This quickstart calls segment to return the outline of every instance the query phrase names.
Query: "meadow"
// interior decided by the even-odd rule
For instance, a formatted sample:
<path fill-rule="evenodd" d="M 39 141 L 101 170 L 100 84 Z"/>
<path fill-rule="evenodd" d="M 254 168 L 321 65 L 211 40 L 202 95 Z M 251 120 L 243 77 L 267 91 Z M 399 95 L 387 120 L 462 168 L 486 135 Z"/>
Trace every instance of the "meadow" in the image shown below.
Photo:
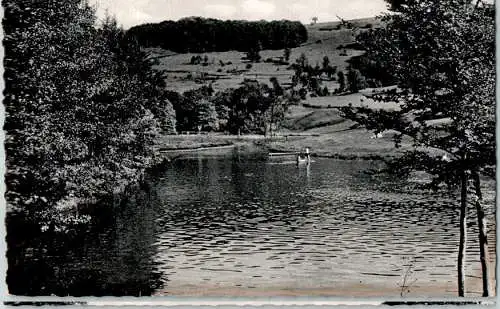
<path fill-rule="evenodd" d="M 245 53 L 236 51 L 201 53 L 177 53 L 159 48 L 147 48 L 148 56 L 156 61 L 154 68 L 164 73 L 168 90 L 175 91 L 179 93 L 209 85 L 216 91 L 239 87 L 246 80 L 253 80 L 271 85 L 270 78 L 274 76 L 285 89 L 291 86 L 294 72 L 290 66 L 304 53 L 309 64 L 321 66 L 324 56 L 328 57 L 332 66 L 345 73 L 349 66 L 349 60 L 365 52 L 356 48 L 355 41 L 356 35 L 361 31 L 377 26 L 381 23 L 376 18 L 366 18 L 348 22 L 355 27 L 346 27 L 339 22 L 319 23 L 306 26 L 308 33 L 308 41 L 291 50 L 288 64 L 284 64 L 284 50 L 261 50 L 261 62 L 250 62 L 245 59 Z M 360 128 L 353 122 L 342 117 L 338 108 L 350 105 L 369 107 L 375 109 L 398 109 L 397 103 L 377 102 L 370 96 L 388 88 L 366 88 L 357 93 L 347 93 L 333 94 L 340 85 L 336 79 L 323 78 L 321 87 L 327 87 L 331 94 L 322 97 L 309 95 L 298 104 L 290 107 L 280 130 L 271 138 L 256 140 L 265 140 L 270 150 L 285 151 L 299 151 L 305 147 L 310 147 L 315 155 L 348 158 L 374 158 L 399 155 L 406 148 L 394 149 L 392 138 L 393 134 L 389 132 L 378 138 L 364 128 Z M 225 145 L 229 139 L 219 134 L 200 135 L 188 135 L 164 137 L 159 141 L 159 148 L 197 148 L 209 145 Z M 199 56 L 204 60 L 198 64 L 191 64 L 191 58 Z"/>

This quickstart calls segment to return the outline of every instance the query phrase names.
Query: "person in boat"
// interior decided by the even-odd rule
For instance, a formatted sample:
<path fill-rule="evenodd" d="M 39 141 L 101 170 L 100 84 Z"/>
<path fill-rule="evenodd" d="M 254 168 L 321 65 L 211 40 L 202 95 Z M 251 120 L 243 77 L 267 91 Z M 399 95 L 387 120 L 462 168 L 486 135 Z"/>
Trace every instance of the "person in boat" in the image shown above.
<path fill-rule="evenodd" d="M 305 151 L 306 152 L 297 154 L 296 161 L 297 159 L 297 164 L 304 163 L 310 164 L 310 155 L 309 148 L 305 148 Z"/>

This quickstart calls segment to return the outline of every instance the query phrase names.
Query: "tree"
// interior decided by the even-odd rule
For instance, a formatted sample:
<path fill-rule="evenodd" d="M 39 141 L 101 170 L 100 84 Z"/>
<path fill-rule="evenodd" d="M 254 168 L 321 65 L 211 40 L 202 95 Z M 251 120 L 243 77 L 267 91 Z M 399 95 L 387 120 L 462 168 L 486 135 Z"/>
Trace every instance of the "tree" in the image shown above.
<path fill-rule="evenodd" d="M 338 92 L 342 92 L 344 91 L 346 87 L 345 74 L 341 71 L 340 70 L 337 74 L 338 78 L 339 88 L 338 87 Z"/>
<path fill-rule="evenodd" d="M 275 97 L 271 88 L 264 83 L 260 84 L 256 81 L 249 80 L 245 80 L 242 86 L 232 91 L 229 98 L 225 99 L 228 105 L 229 110 L 228 115 L 227 128 L 232 134 L 240 133 L 266 133 L 269 122 L 269 111 L 274 101 Z M 221 110 L 220 106 L 218 109 Z"/>
<path fill-rule="evenodd" d="M 495 153 L 495 26 L 493 9 L 480 1 L 427 0 L 399 1 L 393 7 L 398 13 L 384 16 L 387 27 L 372 32 L 372 43 L 368 55 L 386 54 L 389 69 L 393 71 L 400 90 L 389 95 L 380 95 L 379 100 L 400 102 L 400 111 L 374 111 L 364 108 L 344 108 L 345 115 L 362 123 L 377 132 L 387 129 L 393 129 L 401 133 L 395 141 L 398 146 L 404 134 L 413 138 L 414 149 L 392 164 L 401 172 L 408 172 L 415 169 L 423 170 L 434 176 L 430 186 L 435 188 L 444 183 L 460 191 L 460 240 L 457 267 L 459 296 L 465 296 L 465 279 L 464 268 L 466 241 L 467 204 L 472 196 L 478 218 L 481 266 L 483 274 L 483 296 L 490 296 L 488 273 L 488 246 L 480 181 L 482 175 L 493 176 L 496 162 Z M 429 120 L 439 121 L 442 125 L 435 127 Z"/>
<path fill-rule="evenodd" d="M 351 93 L 356 93 L 360 90 L 366 88 L 366 80 L 359 70 L 355 69 L 349 69 L 347 75 L 347 80 L 349 91 L 353 92 Z"/>
<path fill-rule="evenodd" d="M 166 94 L 167 98 L 171 101 L 176 115 L 176 125 L 178 131 L 190 131 L 197 130 L 199 125 L 198 118 L 198 103 L 202 101 L 202 106 L 205 101 L 210 101 L 214 91 L 210 84 L 210 86 L 202 86 L 201 88 L 189 90 L 181 94 L 171 91 Z"/>
<path fill-rule="evenodd" d="M 291 53 L 291 49 L 287 47 L 284 50 L 284 57 L 285 61 L 287 61 L 288 62 L 290 58 Z"/>
<path fill-rule="evenodd" d="M 195 103 L 195 109 L 196 117 L 195 124 L 199 131 L 204 130 L 210 131 L 214 131 L 218 130 L 218 123 L 217 112 L 214 104 L 206 99 L 202 99 Z"/>
<path fill-rule="evenodd" d="M 271 77 L 270 80 L 271 83 L 273 88 L 272 89 L 273 95 L 278 96 L 282 96 L 284 93 L 284 91 L 282 87 L 279 83 L 279 82 L 276 77 Z"/>
<path fill-rule="evenodd" d="M 151 69 L 151 64 L 135 42 L 124 37 L 124 33 L 110 17 L 101 26 L 97 25 L 94 11 L 84 1 L 71 0 L 60 3 L 52 1 L 23 0 L 19 1 L 4 0 L 5 18 L 3 22 L 5 33 L 5 106 L 7 115 L 4 126 L 6 133 L 7 189 L 6 198 L 10 206 L 49 220 L 59 217 L 55 206 L 71 197 L 75 202 L 95 201 L 110 195 L 121 183 L 136 180 L 151 160 L 151 147 L 165 117 L 172 117 L 169 103 L 163 95 L 164 82 L 162 77 Z M 168 120 L 163 125 L 170 126 Z"/>
<path fill-rule="evenodd" d="M 261 58 L 260 52 L 262 48 L 261 49 L 261 44 L 262 43 L 258 42 L 255 44 L 247 51 L 246 56 L 247 59 L 252 62 L 260 62 Z"/>
<path fill-rule="evenodd" d="M 301 53 L 301 55 L 296 59 L 296 63 L 302 70 L 308 66 L 308 60 L 305 54 L 306 53 Z"/>
<path fill-rule="evenodd" d="M 265 134 L 269 133 L 272 137 L 274 131 L 278 129 L 281 125 L 284 119 L 285 114 L 288 109 L 288 105 L 291 99 L 289 94 L 285 93 L 285 92 L 276 77 L 271 77 L 270 81 L 272 84 L 272 88 L 269 94 L 270 98 L 271 96 L 270 105 L 266 112 L 267 123 L 266 126 Z"/>
<path fill-rule="evenodd" d="M 329 70 L 330 66 L 330 60 L 326 54 L 323 58 L 322 65 L 322 67 L 325 73 L 326 72 Z"/>
<path fill-rule="evenodd" d="M 318 17 L 313 17 L 312 19 L 312 23 L 313 25 L 317 23 L 318 21 Z"/>

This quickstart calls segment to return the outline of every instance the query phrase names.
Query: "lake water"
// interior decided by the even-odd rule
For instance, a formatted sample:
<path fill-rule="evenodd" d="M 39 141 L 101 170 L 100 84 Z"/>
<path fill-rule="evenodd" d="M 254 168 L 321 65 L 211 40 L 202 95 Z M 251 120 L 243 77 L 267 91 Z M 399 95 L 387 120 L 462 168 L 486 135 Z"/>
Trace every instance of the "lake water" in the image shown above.
<path fill-rule="evenodd" d="M 381 163 L 365 161 L 347 161 L 315 158 L 309 167 L 296 165 L 288 159 L 269 160 L 265 155 L 252 154 L 235 149 L 219 153 L 195 154 L 174 160 L 165 170 L 151 177 L 151 189 L 140 194 L 70 243 L 49 237 L 11 252 L 8 282 L 11 293 L 33 295 L 161 295 L 240 296 L 306 295 L 341 296 L 399 296 L 403 282 L 411 286 L 403 291 L 405 296 L 456 296 L 456 260 L 458 244 L 458 203 L 454 197 L 410 190 L 411 183 L 392 177 L 368 174 L 366 170 L 382 168 Z M 466 269 L 466 285 L 470 296 L 480 296 L 480 272 L 474 211 L 471 206 L 469 221 L 470 228 Z M 488 210 L 491 259 L 495 257 L 495 229 L 493 208 Z M 493 206 L 493 182 L 485 183 L 487 201 Z M 26 279 L 30 282 L 31 289 L 27 288 Z"/>

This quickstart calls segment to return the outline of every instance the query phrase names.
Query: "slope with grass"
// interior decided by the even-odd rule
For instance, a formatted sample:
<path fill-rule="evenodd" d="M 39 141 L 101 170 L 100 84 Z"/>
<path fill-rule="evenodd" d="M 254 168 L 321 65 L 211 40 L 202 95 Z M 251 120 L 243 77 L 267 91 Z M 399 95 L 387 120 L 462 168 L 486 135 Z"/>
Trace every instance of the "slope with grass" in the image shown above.
<path fill-rule="evenodd" d="M 245 59 L 245 53 L 235 51 L 203 53 L 178 53 L 158 48 L 147 49 L 151 58 L 157 59 L 156 69 L 164 73 L 168 89 L 179 92 L 195 89 L 205 85 L 212 85 L 215 91 L 239 87 L 246 78 L 269 84 L 270 77 L 276 77 L 282 86 L 289 87 L 294 73 L 289 67 L 301 54 L 305 54 L 310 65 L 321 65 L 324 57 L 328 56 L 331 65 L 336 67 L 338 71 L 346 71 L 350 58 L 364 54 L 354 43 L 357 33 L 373 27 L 378 27 L 381 23 L 373 17 L 350 21 L 348 27 L 340 22 L 320 23 L 313 25 L 307 25 L 308 41 L 296 48 L 291 49 L 289 64 L 283 64 L 284 50 L 263 50 L 259 53 L 263 59 L 259 62 L 250 62 Z M 378 109 L 398 109 L 397 104 L 375 102 L 370 96 L 375 93 L 389 89 L 365 89 L 358 93 L 352 94 L 346 93 L 321 97 L 308 97 L 296 106 L 291 106 L 287 114 L 281 131 L 276 134 L 280 136 L 291 136 L 287 139 L 279 138 L 267 144 L 270 149 L 281 150 L 300 150 L 305 147 L 309 147 L 318 155 L 352 158 L 366 158 L 399 154 L 402 150 L 394 149 L 392 139 L 393 133 L 388 132 L 381 138 L 374 137 L 372 133 L 341 117 L 338 108 L 351 104 L 355 106 L 365 106 Z M 322 87 L 327 86 L 331 94 L 339 85 L 336 80 L 323 80 Z M 191 64 L 192 56 L 200 56 L 203 60 L 198 64 Z"/>
<path fill-rule="evenodd" d="M 165 73 L 168 89 L 181 92 L 199 87 L 204 84 L 212 84 L 215 90 L 220 90 L 237 87 L 245 78 L 257 80 L 261 82 L 269 83 L 269 77 L 277 77 L 280 83 L 286 85 L 290 83 L 294 72 L 289 69 L 289 65 L 276 63 L 284 56 L 284 50 L 262 50 L 260 54 L 263 60 L 257 63 L 251 63 L 245 59 L 245 53 L 236 51 L 203 53 L 177 53 L 159 48 L 147 48 L 150 57 L 159 60 L 155 68 Z M 332 30 L 340 23 L 321 23 L 307 26 L 309 40 L 297 48 L 292 48 L 289 62 L 293 63 L 303 52 L 311 65 L 321 65 L 324 56 L 328 56 L 332 66 L 336 66 L 338 70 L 345 70 L 348 65 L 348 60 L 354 56 L 360 55 L 364 52 L 348 46 L 355 42 L 355 36 L 359 30 L 354 30 L 343 28 Z M 190 64 L 192 56 L 199 56 L 203 59 L 201 63 L 196 65 Z M 366 24 L 375 24 L 376 20 L 372 18 L 360 20 Z M 324 84 L 333 90 L 339 85 L 335 82 Z"/>

